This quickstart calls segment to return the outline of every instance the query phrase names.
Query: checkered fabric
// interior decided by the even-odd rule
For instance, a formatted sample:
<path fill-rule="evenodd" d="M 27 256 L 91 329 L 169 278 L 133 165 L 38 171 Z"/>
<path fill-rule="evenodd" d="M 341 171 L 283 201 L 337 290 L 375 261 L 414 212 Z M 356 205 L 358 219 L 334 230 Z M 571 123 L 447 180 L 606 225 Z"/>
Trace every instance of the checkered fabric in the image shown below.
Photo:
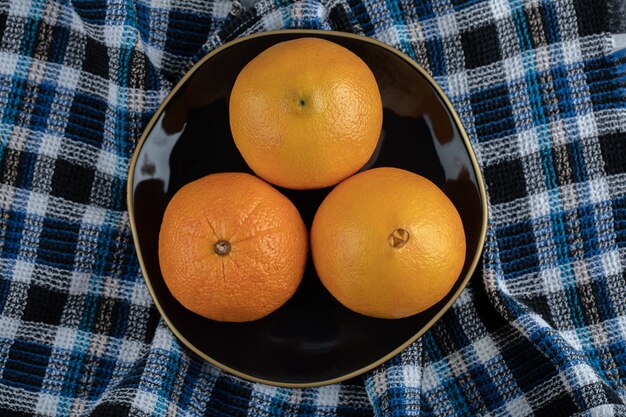
<path fill-rule="evenodd" d="M 251 8 L 227 1 L 181 0 L 19 0 L 0 2 L 0 416 L 244 416 L 589 415 L 626 415 L 626 52 L 612 53 L 611 28 L 623 24 L 624 6 L 621 0 L 489 0 L 391 0 L 260 1 Z M 219 45 L 244 34 L 290 27 L 332 29 L 370 35 L 405 52 L 432 74 L 450 98 L 464 122 L 486 178 L 491 215 L 481 277 L 474 279 L 448 313 L 416 343 L 376 370 L 344 383 L 313 389 L 284 389 L 246 382 L 219 371 L 182 347 L 159 318 L 143 281 L 133 247 L 124 194 L 129 159 L 144 126 L 172 86 L 197 58 Z"/>

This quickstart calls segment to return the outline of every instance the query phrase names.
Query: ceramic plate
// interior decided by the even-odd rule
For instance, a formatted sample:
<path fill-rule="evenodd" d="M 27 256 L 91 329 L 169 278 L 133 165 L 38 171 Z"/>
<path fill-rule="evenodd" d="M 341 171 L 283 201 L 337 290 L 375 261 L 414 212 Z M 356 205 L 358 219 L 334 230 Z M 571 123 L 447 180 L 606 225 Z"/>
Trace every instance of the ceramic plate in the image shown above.
<path fill-rule="evenodd" d="M 135 244 L 144 276 L 155 303 L 170 328 L 183 343 L 207 361 L 236 375 L 255 381 L 284 386 L 314 386 L 341 381 L 369 370 L 396 354 L 426 331 L 454 302 L 476 269 L 485 237 L 487 214 L 482 178 L 465 132 L 454 110 L 437 85 L 424 70 L 398 51 L 371 39 L 337 32 L 295 30 L 261 33 L 238 39 L 212 52 L 197 63 L 174 88 L 149 123 L 138 145 L 131 163 L 128 182 L 128 205 Z M 232 171 L 251 172 L 236 148 L 229 127 L 229 93 L 240 70 L 259 53 L 276 43 L 305 36 L 314 36 L 338 43 L 361 57 L 375 74 L 384 101 L 383 127 L 378 147 L 365 168 L 391 166 L 406 169 L 427 177 L 441 188 L 455 204 L 463 220 L 467 242 L 467 254 L 463 270 L 455 285 L 443 300 L 425 312 L 400 320 L 374 319 L 357 314 L 340 305 L 322 286 L 309 259 L 302 283 L 292 299 L 281 308 L 263 319 L 246 323 L 224 323 L 208 320 L 187 310 L 175 300 L 167 288 L 160 273 L 158 255 L 158 233 L 167 202 L 183 185 L 211 173 Z M 331 188 L 305 191 L 278 189 L 295 203 L 309 229 L 318 207 Z"/>

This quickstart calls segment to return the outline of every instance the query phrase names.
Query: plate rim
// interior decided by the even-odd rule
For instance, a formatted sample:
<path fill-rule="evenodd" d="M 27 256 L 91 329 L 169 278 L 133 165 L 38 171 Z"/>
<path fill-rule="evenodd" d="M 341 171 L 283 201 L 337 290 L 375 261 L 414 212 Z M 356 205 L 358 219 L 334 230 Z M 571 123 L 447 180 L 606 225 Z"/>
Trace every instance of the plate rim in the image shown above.
<path fill-rule="evenodd" d="M 189 349 L 206 361 L 224 371 L 249 381 L 280 387 L 297 388 L 317 387 L 341 382 L 360 375 L 380 365 L 397 355 L 420 337 L 428 330 L 446 313 L 466 287 L 480 260 L 484 248 L 488 219 L 488 206 L 483 176 L 465 128 L 452 104 L 436 81 L 419 64 L 402 52 L 378 40 L 361 35 L 330 30 L 308 29 L 286 29 L 255 33 L 237 38 L 214 49 L 200 59 L 185 73 L 163 100 L 144 129 L 132 155 L 128 170 L 126 196 L 127 207 L 134 245 L 142 275 L 159 313 L 175 336 Z M 354 371 L 331 379 L 309 382 L 282 382 L 256 377 L 237 370 L 210 357 L 185 338 L 172 323 L 161 306 L 155 294 L 149 277 L 146 271 L 136 228 L 133 201 L 133 191 L 134 173 L 139 154 L 146 140 L 165 108 L 178 91 L 204 63 L 219 53 L 232 46 L 255 38 L 277 35 L 278 34 L 313 35 L 326 34 L 366 42 L 383 48 L 399 57 L 416 69 L 434 89 L 454 120 L 467 150 L 476 176 L 483 210 L 481 227 L 477 251 L 461 284 L 446 304 L 414 335 L 394 350 L 375 361 Z"/>

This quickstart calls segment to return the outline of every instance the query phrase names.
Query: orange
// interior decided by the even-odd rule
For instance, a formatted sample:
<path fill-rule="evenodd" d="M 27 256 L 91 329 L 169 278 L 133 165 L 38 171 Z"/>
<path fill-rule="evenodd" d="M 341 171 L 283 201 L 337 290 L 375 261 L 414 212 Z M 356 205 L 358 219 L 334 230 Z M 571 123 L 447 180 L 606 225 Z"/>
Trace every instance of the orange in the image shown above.
<path fill-rule="evenodd" d="M 332 42 L 316 38 L 301 38 L 273 45 L 249 62 L 238 75 L 230 96 L 230 126 L 235 143 L 246 162 L 257 175 L 269 182 L 282 187 L 297 189 L 313 189 L 334 185 L 362 168 L 375 150 L 382 127 L 382 101 L 375 78 L 368 66 L 356 55 L 347 49 Z"/>
<path fill-rule="evenodd" d="M 177 192 L 167 206 L 162 222 L 159 238 L 159 261 L 164 280 L 172 294 L 184 307 L 207 318 L 220 321 L 241 322 L 259 319 L 280 307 L 294 294 L 302 278 L 307 257 L 308 238 L 306 228 L 297 209 L 287 198 L 268 184 L 252 175 L 241 173 L 221 173 L 209 175 L 186 185 Z"/>
<path fill-rule="evenodd" d="M 411 172 L 395 168 L 378 168 L 362 172 L 340 183 L 325 199 L 316 213 L 311 230 L 311 246 L 315 268 L 323 284 L 336 299 L 351 310 L 369 316 L 381 318 L 402 318 L 421 312 L 432 306 L 447 294 L 457 279 L 464 264 L 466 247 L 464 231 L 460 216 L 453 204 L 440 189 L 427 179 Z"/>

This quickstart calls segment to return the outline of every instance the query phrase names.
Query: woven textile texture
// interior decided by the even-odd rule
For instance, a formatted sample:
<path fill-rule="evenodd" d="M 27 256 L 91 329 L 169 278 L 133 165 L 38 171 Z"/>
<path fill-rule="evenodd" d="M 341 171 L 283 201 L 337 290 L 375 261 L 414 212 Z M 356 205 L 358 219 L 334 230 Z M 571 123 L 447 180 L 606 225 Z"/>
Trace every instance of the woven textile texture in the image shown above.
<path fill-rule="evenodd" d="M 0 416 L 268 416 L 567 415 L 626 415 L 626 52 L 612 53 L 610 2 L 575 0 L 400 0 L 260 1 L 246 11 L 238 2 L 192 0 L 18 0 L 0 3 Z M 125 179 L 130 157 L 145 124 L 177 80 L 199 57 L 225 42 L 245 34 L 288 27 L 331 29 L 368 35 L 402 50 L 432 74 L 456 107 L 473 144 L 489 190 L 490 222 L 482 269 L 447 314 L 417 342 L 378 369 L 341 384 L 312 389 L 284 389 L 246 382 L 219 371 L 182 347 L 160 319 L 144 284 L 134 251 L 125 203 Z"/>

